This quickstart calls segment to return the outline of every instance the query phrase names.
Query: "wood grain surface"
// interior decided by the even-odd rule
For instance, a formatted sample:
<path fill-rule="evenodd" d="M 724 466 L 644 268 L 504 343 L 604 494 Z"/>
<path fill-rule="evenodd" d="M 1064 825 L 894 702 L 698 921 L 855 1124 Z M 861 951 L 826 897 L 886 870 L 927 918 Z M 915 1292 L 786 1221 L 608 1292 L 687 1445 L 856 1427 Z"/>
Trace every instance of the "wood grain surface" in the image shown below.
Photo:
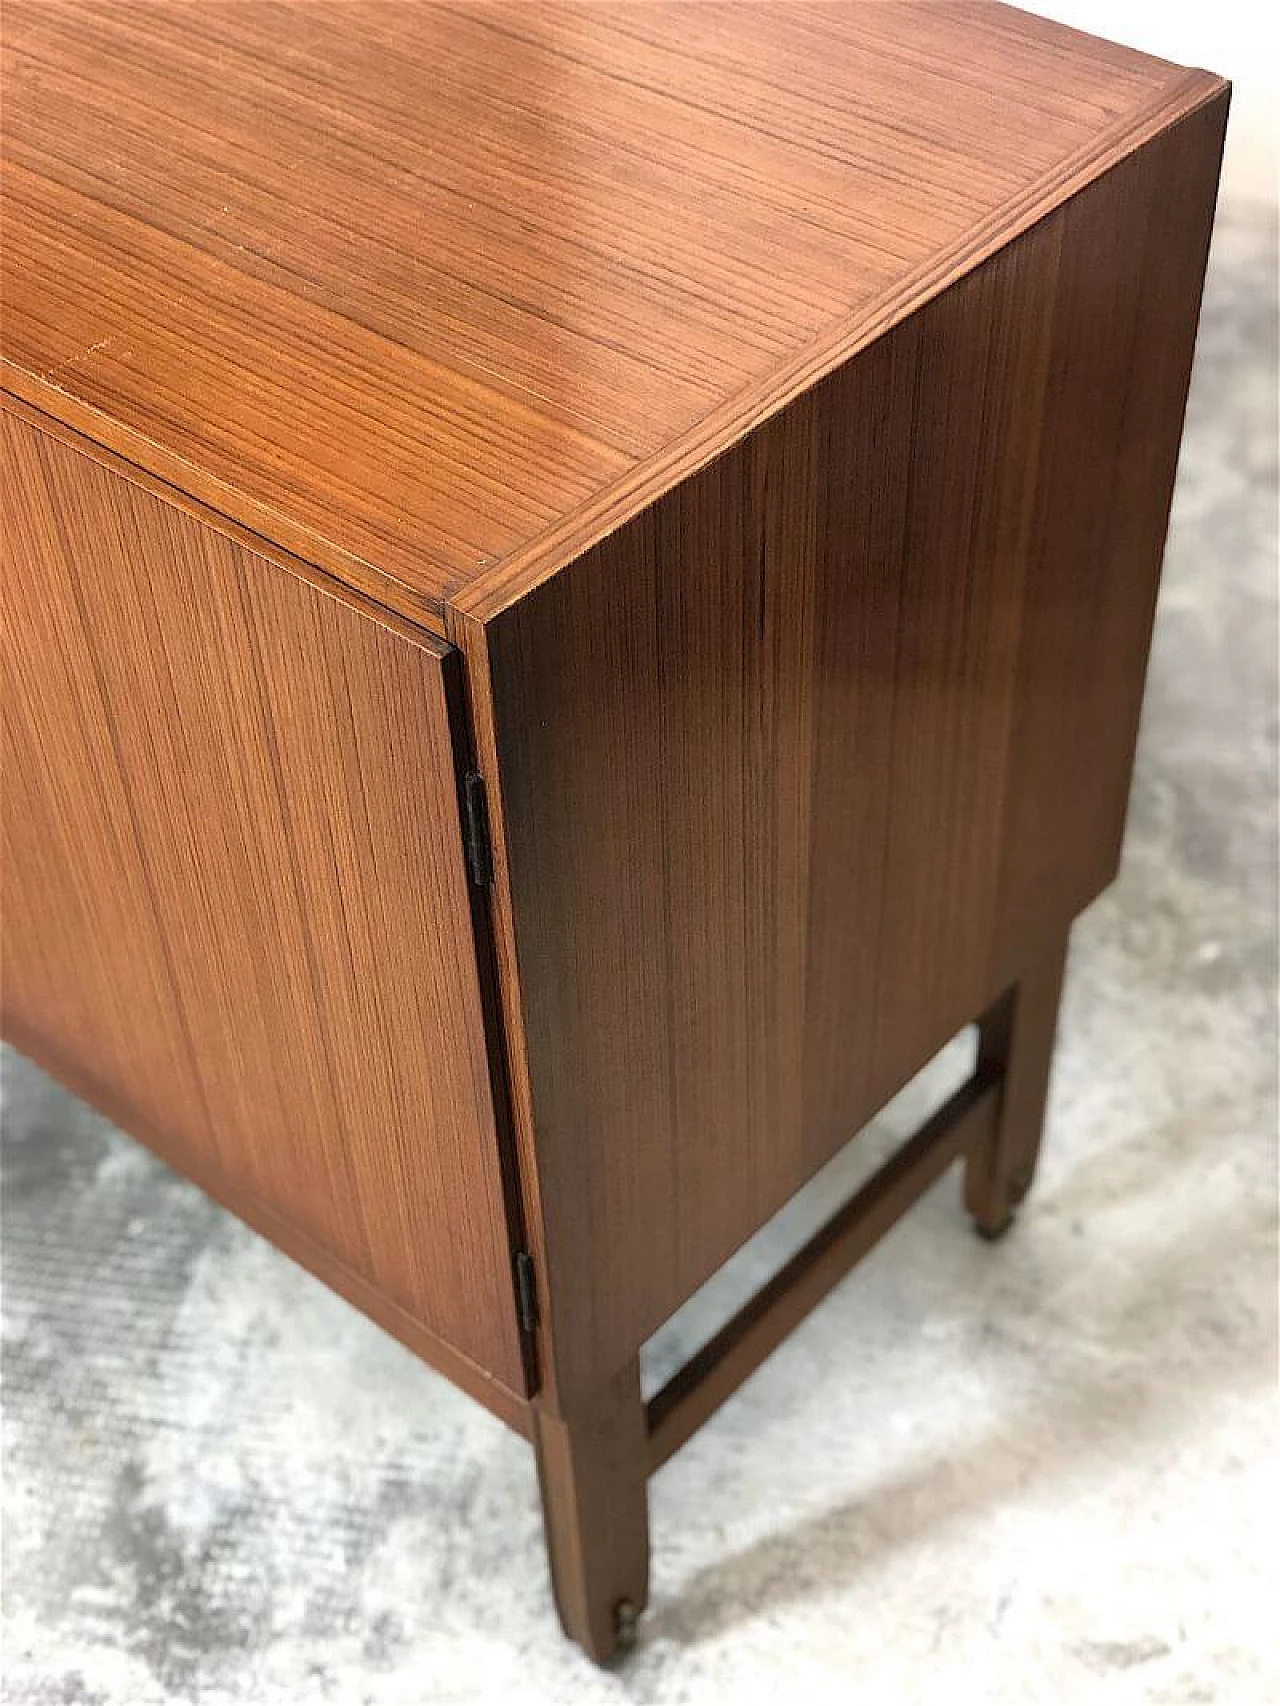
<path fill-rule="evenodd" d="M 49 434 L 5 412 L 6 524 L 3 983 L 6 1034 L 305 1260 L 510 1419 L 526 1389 L 513 1297 L 508 1238 L 460 827 L 442 645 L 393 619 L 375 620 L 209 528 Z"/>
<path fill-rule="evenodd" d="M 956 1031 L 977 1016 L 1066 928 L 1115 870 L 1225 121 L 1223 95 L 1128 159 L 628 525 L 491 621 L 458 624 L 477 682 L 474 703 L 500 838 L 495 914 L 514 1040 L 513 1081 L 527 1199 L 548 1301 L 542 1372 L 569 1400 L 605 1377 Z"/>
<path fill-rule="evenodd" d="M 995 5 L 878 3 L 400 5 L 391 0 L 111 4 L 77 0 L 9 0 L 4 9 L 4 382 L 8 388 L 228 516 L 444 634 L 447 602 L 482 620 L 622 522 L 1215 89 L 1218 82 Z"/>

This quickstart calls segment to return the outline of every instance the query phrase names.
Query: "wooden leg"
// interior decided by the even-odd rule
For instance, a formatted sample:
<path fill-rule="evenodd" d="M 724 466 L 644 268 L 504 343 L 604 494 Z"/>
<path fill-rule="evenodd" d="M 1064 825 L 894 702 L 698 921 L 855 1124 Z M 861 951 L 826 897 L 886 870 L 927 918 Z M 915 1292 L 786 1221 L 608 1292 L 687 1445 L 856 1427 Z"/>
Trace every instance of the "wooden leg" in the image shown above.
<path fill-rule="evenodd" d="M 993 1138 L 969 1157 L 964 1178 L 965 1205 L 981 1235 L 994 1239 L 1008 1229 L 1017 1206 L 1030 1188 L 1038 1159 L 1067 944 L 1066 936 L 1020 979 L 981 1019 L 979 1029 L 979 1066 L 998 1071 L 1002 1080 L 1000 1109 Z"/>
<path fill-rule="evenodd" d="M 605 1387 L 565 1416 L 535 1401 L 535 1440 L 553 1592 L 563 1628 L 595 1661 L 603 1663 L 634 1638 L 636 1621 L 647 1600 L 649 1551 L 646 1485 L 648 1466 L 648 1443 L 637 1361 L 633 1360 Z"/>

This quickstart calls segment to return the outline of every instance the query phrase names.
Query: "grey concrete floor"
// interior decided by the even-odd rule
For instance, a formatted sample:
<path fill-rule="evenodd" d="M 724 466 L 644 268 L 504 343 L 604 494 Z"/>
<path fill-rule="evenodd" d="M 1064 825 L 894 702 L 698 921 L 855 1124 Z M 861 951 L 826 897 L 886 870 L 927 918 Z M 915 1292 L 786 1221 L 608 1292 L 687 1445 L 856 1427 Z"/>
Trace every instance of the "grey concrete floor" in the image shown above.
<path fill-rule="evenodd" d="M 1274 218 L 1255 201 L 1228 198 L 1220 217 L 1159 618 L 1123 877 L 1076 929 L 1041 1180 L 1011 1239 L 990 1249 L 968 1233 L 950 1176 L 653 1484 L 654 1598 L 639 1649 L 617 1672 L 598 1673 L 560 1640 L 548 1602 L 532 1466 L 525 1446 L 284 1259 L 13 1055 L 6 1060 L 3 1198 L 7 1697 L 14 1702 L 154 1703 L 755 1702 L 785 1697 L 815 1702 L 1274 1702 L 1280 1699 L 1272 1592 L 1276 1409 L 1276 647 Z M 650 1374 L 673 1362 L 905 1126 L 900 1106 L 676 1321 L 652 1349 Z"/>

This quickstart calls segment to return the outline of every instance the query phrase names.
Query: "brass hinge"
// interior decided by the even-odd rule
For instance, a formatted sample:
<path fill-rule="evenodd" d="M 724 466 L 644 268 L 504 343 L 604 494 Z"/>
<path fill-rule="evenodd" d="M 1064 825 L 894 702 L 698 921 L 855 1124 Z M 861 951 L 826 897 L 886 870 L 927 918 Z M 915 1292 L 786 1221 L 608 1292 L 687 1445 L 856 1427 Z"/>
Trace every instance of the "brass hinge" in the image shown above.
<path fill-rule="evenodd" d="M 515 1253 L 514 1263 L 518 1316 L 521 1329 L 526 1335 L 532 1335 L 536 1327 L 537 1317 L 536 1282 L 532 1259 L 528 1253 L 522 1250 Z"/>
<path fill-rule="evenodd" d="M 478 772 L 468 772 L 463 779 L 462 797 L 465 847 L 471 882 L 478 887 L 486 887 L 492 882 L 493 870 L 492 851 L 484 779 Z"/>

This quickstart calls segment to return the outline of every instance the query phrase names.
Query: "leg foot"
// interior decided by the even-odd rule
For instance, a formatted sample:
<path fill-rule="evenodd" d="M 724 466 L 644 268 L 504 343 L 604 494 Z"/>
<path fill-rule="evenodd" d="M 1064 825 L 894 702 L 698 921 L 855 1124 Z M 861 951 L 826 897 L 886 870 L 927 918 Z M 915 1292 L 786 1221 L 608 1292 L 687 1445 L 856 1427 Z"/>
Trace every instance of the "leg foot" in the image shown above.
<path fill-rule="evenodd" d="M 562 1414 L 536 1402 L 536 1447 L 553 1592 L 564 1631 L 601 1664 L 634 1643 L 639 1616 L 646 1602 L 648 1582 L 647 1441 L 637 1362 L 633 1360 L 612 1382 Z"/>
<path fill-rule="evenodd" d="M 974 1218 L 974 1230 L 985 1242 L 994 1243 L 1001 1241 L 1012 1228 L 1015 1217 L 1011 1210 L 1000 1223 L 995 1225 L 988 1225 L 978 1218 Z"/>
<path fill-rule="evenodd" d="M 615 1608 L 614 1625 L 618 1652 L 627 1650 L 634 1646 L 638 1636 L 639 1610 L 630 1600 L 621 1600 Z"/>
<path fill-rule="evenodd" d="M 1003 1080 L 1000 1113 L 992 1140 L 968 1158 L 964 1180 L 964 1202 L 979 1234 L 991 1241 L 1002 1237 L 1012 1223 L 1014 1210 L 1030 1188 L 1038 1159 L 1067 944 L 1065 936 L 985 1014 L 979 1025 L 979 1066 L 998 1070 Z"/>

